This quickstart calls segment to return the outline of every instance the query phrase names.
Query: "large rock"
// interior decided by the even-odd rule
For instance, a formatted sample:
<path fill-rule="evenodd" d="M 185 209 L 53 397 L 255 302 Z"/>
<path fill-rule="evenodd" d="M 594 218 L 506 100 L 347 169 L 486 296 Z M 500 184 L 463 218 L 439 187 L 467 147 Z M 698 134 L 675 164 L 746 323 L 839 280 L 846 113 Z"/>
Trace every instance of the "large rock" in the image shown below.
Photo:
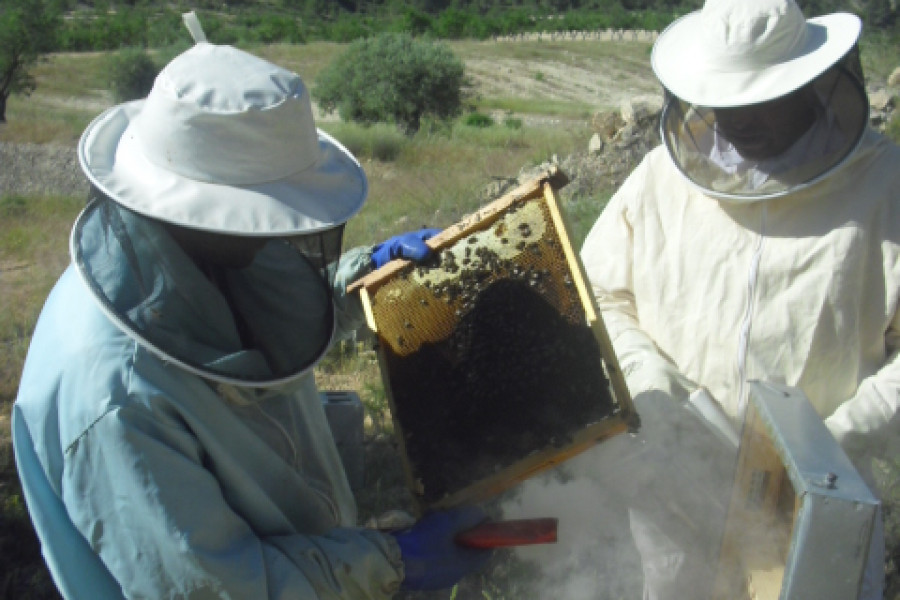
<path fill-rule="evenodd" d="M 605 141 L 611 140 L 619 130 L 625 123 L 619 111 L 611 110 L 597 112 L 593 115 L 591 123 L 593 131 L 599 135 Z"/>
<path fill-rule="evenodd" d="M 882 88 L 874 90 L 868 90 L 868 95 L 870 107 L 870 124 L 877 130 L 883 132 L 894 117 L 897 106 L 897 96 L 889 89 Z"/>
<path fill-rule="evenodd" d="M 893 87 L 900 87 L 900 67 L 896 67 L 890 75 L 887 80 L 887 85 Z"/>
<path fill-rule="evenodd" d="M 876 111 L 889 111 L 894 107 L 895 99 L 893 95 L 888 90 L 880 89 L 869 94 L 869 99 L 871 108 Z"/>
<path fill-rule="evenodd" d="M 623 102 L 620 107 L 620 113 L 623 121 L 627 124 L 645 125 L 648 122 L 656 120 L 662 109 L 663 103 L 663 99 L 659 96 L 644 95 L 628 99 Z"/>

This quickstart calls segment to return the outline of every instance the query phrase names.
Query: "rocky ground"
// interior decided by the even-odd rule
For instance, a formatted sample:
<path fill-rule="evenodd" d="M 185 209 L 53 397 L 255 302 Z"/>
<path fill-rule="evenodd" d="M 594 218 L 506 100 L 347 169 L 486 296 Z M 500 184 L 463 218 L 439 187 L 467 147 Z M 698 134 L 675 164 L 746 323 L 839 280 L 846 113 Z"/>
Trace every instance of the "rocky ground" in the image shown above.
<path fill-rule="evenodd" d="M 78 164 L 75 147 L 58 145 L 18 144 L 0 142 L 0 195 L 9 194 L 34 195 L 87 195 L 88 185 Z"/>

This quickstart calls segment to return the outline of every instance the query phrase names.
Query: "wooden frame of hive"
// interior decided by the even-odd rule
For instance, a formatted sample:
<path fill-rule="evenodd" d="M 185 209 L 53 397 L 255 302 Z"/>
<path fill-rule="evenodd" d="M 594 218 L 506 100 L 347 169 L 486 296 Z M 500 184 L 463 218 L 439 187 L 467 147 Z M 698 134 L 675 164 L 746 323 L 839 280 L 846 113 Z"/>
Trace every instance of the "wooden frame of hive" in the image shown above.
<path fill-rule="evenodd" d="M 524 480 L 552 467 L 612 436 L 638 427 L 639 421 L 607 333 L 579 258 L 572 246 L 568 227 L 554 191 L 568 182 L 565 175 L 554 167 L 530 181 L 523 184 L 429 239 L 427 243 L 436 253 L 480 232 L 487 231 L 512 211 L 531 204 L 540 205 L 544 223 L 548 221 L 558 239 L 567 272 L 564 276 L 567 286 L 577 292 L 578 311 L 583 311 L 584 324 L 593 334 L 602 357 L 603 367 L 616 408 L 609 417 L 575 432 L 567 444 L 560 447 L 538 448 L 497 472 L 479 479 L 436 500 L 424 501 L 420 478 L 410 458 L 404 436 L 404 428 L 397 418 L 398 410 L 385 348 L 389 344 L 395 349 L 405 344 L 399 325 L 392 321 L 394 315 L 376 317 L 375 298 L 381 288 L 416 267 L 406 260 L 394 260 L 353 284 L 348 291 L 359 291 L 369 327 L 378 339 L 379 361 L 409 489 L 418 501 L 420 509 L 443 508 L 486 500 Z M 404 297 L 397 302 L 408 301 Z"/>

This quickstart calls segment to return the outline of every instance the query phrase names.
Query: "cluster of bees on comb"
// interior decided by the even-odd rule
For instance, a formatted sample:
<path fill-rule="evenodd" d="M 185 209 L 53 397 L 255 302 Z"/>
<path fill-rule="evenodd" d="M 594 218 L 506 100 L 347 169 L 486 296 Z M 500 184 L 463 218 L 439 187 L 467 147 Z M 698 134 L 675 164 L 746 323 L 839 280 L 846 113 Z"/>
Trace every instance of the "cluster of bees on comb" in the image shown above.
<path fill-rule="evenodd" d="M 400 352 L 386 352 L 396 416 L 400 423 L 409 457 L 419 478 L 420 490 L 426 500 L 433 500 L 489 475 L 542 448 L 566 446 L 577 431 L 610 415 L 614 407 L 597 342 L 588 326 L 570 275 L 565 267 L 563 248 L 535 203 L 510 212 L 488 228 L 473 232 L 437 254 L 430 263 L 409 266 L 401 276 L 413 285 L 426 287 L 430 294 L 417 296 L 422 314 L 428 313 L 430 301 L 448 306 L 452 324 L 448 335 L 435 341 L 424 341 L 412 353 L 404 338 L 427 324 L 405 320 L 396 347 Z"/>

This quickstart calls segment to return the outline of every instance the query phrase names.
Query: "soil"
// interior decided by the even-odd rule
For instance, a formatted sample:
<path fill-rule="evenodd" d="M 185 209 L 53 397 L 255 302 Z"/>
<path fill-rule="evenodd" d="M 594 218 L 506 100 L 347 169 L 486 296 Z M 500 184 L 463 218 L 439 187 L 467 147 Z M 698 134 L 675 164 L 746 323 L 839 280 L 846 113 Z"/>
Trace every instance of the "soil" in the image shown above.
<path fill-rule="evenodd" d="M 617 108 L 625 101 L 639 95 L 660 95 L 660 89 L 650 73 L 646 63 L 636 64 L 625 61 L 615 64 L 605 60 L 592 61 L 584 58 L 576 64 L 571 61 L 566 62 L 536 58 L 525 60 L 508 58 L 474 59 L 466 60 L 466 71 L 473 83 L 474 94 L 490 98 L 518 98 L 579 103 L 597 110 L 607 108 Z M 523 120 L 531 124 L 540 123 L 552 124 L 558 117 L 525 115 Z"/>

